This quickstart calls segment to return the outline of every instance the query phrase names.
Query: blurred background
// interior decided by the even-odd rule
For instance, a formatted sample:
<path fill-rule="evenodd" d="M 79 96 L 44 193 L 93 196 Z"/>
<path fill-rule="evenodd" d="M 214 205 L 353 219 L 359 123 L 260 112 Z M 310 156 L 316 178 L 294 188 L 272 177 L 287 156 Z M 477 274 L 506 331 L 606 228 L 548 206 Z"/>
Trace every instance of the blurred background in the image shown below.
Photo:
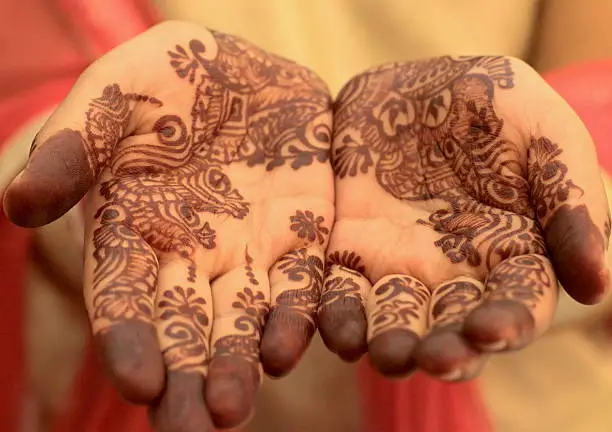
<path fill-rule="evenodd" d="M 81 72 L 102 54 L 164 19 L 188 20 L 248 39 L 259 46 L 310 67 L 327 81 L 334 95 L 351 76 L 379 63 L 445 55 L 499 54 L 518 57 L 530 63 L 577 110 L 597 143 L 604 183 L 612 171 L 612 155 L 610 151 L 612 103 L 612 0 L 308 0 L 223 0 L 0 0 L 0 192 L 25 163 L 32 138 L 50 111 L 60 102 Z M 79 296 L 82 274 L 82 224 L 78 209 L 49 226 L 29 232 L 10 226 L 1 215 L 0 227 L 0 432 L 125 431 L 114 426 L 91 427 L 92 421 L 108 425 L 132 408 L 102 397 L 113 390 L 101 378 L 87 341 L 87 323 Z M 609 305 L 585 309 L 562 297 L 556 324 L 540 341 L 524 351 L 493 358 L 479 380 L 466 386 L 468 393 L 482 404 L 495 432 L 608 432 L 612 430 L 612 323 Z M 258 400 L 258 408 L 248 432 L 458 431 L 477 432 L 448 425 L 422 430 L 404 416 L 417 403 L 423 415 L 443 417 L 438 405 L 427 405 L 429 394 L 405 392 L 401 383 L 376 380 L 366 364 L 346 365 L 327 352 L 318 337 L 296 371 L 283 380 L 266 380 Z M 458 386 L 440 385 L 436 391 L 453 393 Z M 445 406 L 461 405 L 449 399 Z"/>

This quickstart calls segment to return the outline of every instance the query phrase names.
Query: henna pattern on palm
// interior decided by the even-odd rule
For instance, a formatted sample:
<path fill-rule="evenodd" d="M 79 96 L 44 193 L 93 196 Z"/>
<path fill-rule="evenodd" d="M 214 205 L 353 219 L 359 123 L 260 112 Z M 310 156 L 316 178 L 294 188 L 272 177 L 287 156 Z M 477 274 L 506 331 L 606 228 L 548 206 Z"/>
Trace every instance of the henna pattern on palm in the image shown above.
<path fill-rule="evenodd" d="M 222 33 L 212 32 L 218 44 L 214 58 L 209 58 L 209 50 L 199 40 L 191 40 L 188 50 L 178 44 L 174 50 L 169 52 L 171 63 L 179 77 L 186 79 L 196 87 L 196 97 L 192 112 L 192 129 L 194 150 L 209 160 L 220 163 L 246 161 L 249 166 L 264 164 L 268 171 L 288 163 L 295 169 L 317 162 L 328 161 L 331 133 L 325 122 L 316 122 L 317 118 L 327 115 L 330 102 L 326 87 L 314 74 L 290 61 L 265 53 L 242 40 Z"/>
<path fill-rule="evenodd" d="M 323 226 L 324 218 L 320 216 L 315 217 L 313 213 L 308 210 L 304 211 L 298 210 L 295 216 L 291 216 L 290 220 L 291 224 L 290 229 L 295 232 L 300 239 L 306 240 L 310 243 L 316 242 L 321 245 L 324 244 L 326 236 L 329 234 L 329 229 Z"/>
<path fill-rule="evenodd" d="M 588 211 L 587 176 L 577 173 L 583 186 L 572 178 L 563 144 L 544 136 L 548 125 L 535 135 L 512 104 L 525 98 L 512 66 L 519 62 L 503 57 L 446 57 L 421 61 L 383 65 L 360 74 L 346 83 L 334 105 L 334 131 L 332 162 L 336 177 L 338 206 L 344 206 L 335 225 L 319 316 L 321 333 L 327 346 L 344 358 L 347 353 L 364 352 L 361 328 L 367 328 L 367 350 L 375 368 L 386 375 L 405 375 L 417 365 L 433 375 L 458 379 L 476 373 L 481 353 L 521 347 L 550 324 L 558 287 L 551 261 L 564 287 L 579 301 L 590 302 L 604 291 L 608 278 L 602 257 L 611 224 L 595 225 Z M 582 266 L 595 288 L 581 289 L 578 267 Z M 592 204 L 599 219 L 601 209 L 595 199 Z M 371 201 L 378 198 L 382 201 L 380 210 Z M 366 311 L 367 324 L 359 315 Z M 361 264 L 357 253 L 367 259 Z M 520 74 L 531 73 L 521 67 Z"/>
<path fill-rule="evenodd" d="M 528 144 L 514 142 L 504 137 L 505 122 L 497 113 L 494 102 L 496 92 L 514 88 L 514 73 L 507 57 L 443 57 L 426 61 L 387 65 L 365 73 L 350 82 L 342 92 L 336 105 L 335 126 L 336 146 L 333 153 L 335 172 L 340 179 L 368 173 L 372 168 L 379 185 L 394 197 L 406 202 L 442 201 L 446 207 L 433 213 L 428 220 L 418 220 L 443 235 L 435 244 L 453 263 L 466 262 L 472 266 L 485 265 L 487 270 L 505 258 L 520 253 L 545 253 L 542 229 L 536 219 L 546 220 L 565 203 L 583 195 L 583 190 L 568 177 L 567 166 L 559 159 L 562 151 L 558 144 L 545 137 L 532 137 Z"/>
<path fill-rule="evenodd" d="M 113 177 L 101 184 L 100 193 L 106 202 L 95 215 L 100 223 L 93 236 L 96 264 L 94 282 L 94 317 L 100 330 L 126 319 L 151 321 L 158 254 L 178 254 L 183 260 L 192 261 L 196 248 L 215 249 L 216 233 L 210 215 L 243 219 L 250 213 L 250 205 L 224 172 L 224 165 L 244 161 L 250 166 L 265 164 L 268 171 L 286 164 L 295 169 L 328 159 L 331 134 L 326 122 L 316 120 L 329 112 L 329 97 L 325 86 L 313 73 L 291 62 L 266 53 L 237 38 L 213 32 L 217 47 L 207 47 L 201 41 L 191 40 L 188 51 L 180 46 L 169 52 L 170 63 L 178 75 L 194 85 L 194 99 L 190 125 L 175 115 L 162 115 L 153 127 L 157 140 L 120 141 L 129 133 L 132 112 L 137 103 L 161 107 L 164 103 L 153 97 L 123 93 L 117 84 L 107 86 L 100 97 L 92 101 L 87 112 L 84 141 L 91 159 L 90 165 L 98 168 L 96 175 L 107 166 Z M 236 321 L 236 329 L 242 332 L 249 328 L 249 335 L 218 341 L 215 348 L 219 353 L 237 351 L 255 358 L 257 339 L 252 333 L 262 322 L 250 322 L 255 316 Z M 310 211 L 297 211 L 292 229 L 307 240 L 322 242 L 328 231 Z M 186 315 L 195 311 L 187 307 L 172 309 L 172 302 L 191 294 L 192 287 L 178 286 L 171 292 L 163 293 L 159 307 L 163 309 L 162 319 L 178 309 Z M 169 350 L 188 354 L 188 342 L 198 338 L 177 324 L 166 329 L 166 335 L 178 342 Z M 245 288 L 235 306 L 258 303 L 261 292 Z M 183 319 L 195 318 L 196 323 L 208 323 L 209 317 L 199 312 Z M 293 271 L 292 277 L 299 278 L 307 274 Z M 261 312 L 260 305 L 254 308 L 244 310 Z M 311 294 L 307 302 L 317 301 Z"/>

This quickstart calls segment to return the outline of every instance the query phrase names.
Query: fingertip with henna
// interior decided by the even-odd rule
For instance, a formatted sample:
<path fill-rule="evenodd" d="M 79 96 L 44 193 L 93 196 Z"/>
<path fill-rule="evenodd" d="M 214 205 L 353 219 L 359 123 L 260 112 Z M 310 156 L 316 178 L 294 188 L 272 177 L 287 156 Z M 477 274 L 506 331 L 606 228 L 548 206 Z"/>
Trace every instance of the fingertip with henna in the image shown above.
<path fill-rule="evenodd" d="M 260 347 L 260 357 L 265 373 L 274 378 L 279 378 L 285 376 L 296 366 L 308 347 L 315 330 L 314 324 L 308 319 L 287 307 L 279 306 L 271 311 L 268 321 L 265 327 Z"/>
<path fill-rule="evenodd" d="M 482 361 L 481 354 L 474 349 L 461 336 L 456 325 L 451 327 L 443 328 L 434 330 L 422 340 L 416 349 L 414 357 L 420 369 L 433 376 L 446 381 L 459 381 L 473 378 L 479 371 L 479 367 Z"/>
<path fill-rule="evenodd" d="M 205 394 L 205 400 L 210 412 L 213 421 L 216 427 L 222 429 L 232 429 L 247 421 L 252 412 L 256 391 L 259 385 L 259 373 L 256 367 L 251 361 L 241 358 L 226 356 L 214 357 L 209 366 Z"/>
<path fill-rule="evenodd" d="M 535 322 L 531 312 L 525 305 L 513 300 L 496 300 L 486 302 L 475 309 L 466 319 L 463 329 L 463 335 L 476 348 L 484 352 L 500 352 L 522 348 L 533 340 L 535 336 Z"/>
<path fill-rule="evenodd" d="M 157 432 L 215 432 L 212 420 L 204 402 L 203 396 L 204 386 L 204 377 L 198 373 L 173 370 L 168 372 L 164 393 L 157 403 L 150 408 L 149 413 L 150 421 Z"/>
<path fill-rule="evenodd" d="M 104 364 L 109 373 L 111 378 L 119 392 L 127 401 L 138 404 L 148 403 L 159 397 L 164 387 L 164 364 L 154 327 L 150 324 L 137 321 L 128 321 L 123 323 L 114 325 L 108 329 L 96 335 L 95 340 L 103 357 Z"/>
<path fill-rule="evenodd" d="M 324 343 L 328 349 L 336 354 L 343 360 L 347 362 L 356 362 L 368 351 L 367 338 L 367 321 L 364 308 L 361 302 L 356 299 L 348 298 L 327 305 L 323 305 L 318 311 L 317 318 L 319 330 Z"/>
<path fill-rule="evenodd" d="M 19 173 L 7 188 L 4 195 L 4 210 L 9 220 L 22 227 L 30 228 L 44 225 L 57 219 L 68 211 L 82 199 L 94 182 L 94 178 L 86 152 L 79 132 L 69 129 L 65 129 L 60 131 L 35 148 L 30 157 L 25 168 Z"/>
<path fill-rule="evenodd" d="M 573 207 L 565 204 L 556 210 L 547 222 L 545 230 L 546 234 L 546 242 L 552 263 L 560 283 L 570 296 L 580 303 L 590 305 L 598 303 L 608 294 L 610 282 L 610 275 L 606 260 L 605 242 L 602 232 L 593 222 L 585 205 L 580 205 Z"/>
<path fill-rule="evenodd" d="M 414 358 L 415 349 L 419 342 L 419 338 L 417 334 L 409 330 L 401 329 L 390 329 L 374 337 L 369 341 L 368 351 L 371 364 L 377 371 L 386 376 L 392 378 L 401 378 L 406 376 L 415 370 L 416 366 L 416 362 Z"/>

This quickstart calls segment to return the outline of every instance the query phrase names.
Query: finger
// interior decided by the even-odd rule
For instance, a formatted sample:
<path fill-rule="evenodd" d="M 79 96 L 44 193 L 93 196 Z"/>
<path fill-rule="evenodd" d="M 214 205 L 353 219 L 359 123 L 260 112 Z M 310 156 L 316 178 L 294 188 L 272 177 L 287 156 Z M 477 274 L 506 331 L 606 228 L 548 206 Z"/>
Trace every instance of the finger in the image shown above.
<path fill-rule="evenodd" d="M 164 383 L 164 367 L 153 321 L 153 298 L 158 270 L 157 258 L 148 244 L 138 235 L 122 223 L 124 217 L 123 210 L 119 205 L 107 206 L 99 215 L 99 224 L 93 232 L 93 238 L 86 242 L 84 295 L 93 332 L 112 380 L 124 398 L 135 403 L 145 403 L 154 399 L 161 393 Z"/>
<path fill-rule="evenodd" d="M 90 72 L 83 75 L 75 85 L 67 98 L 46 123 L 36 137 L 26 166 L 7 187 L 4 198 L 5 211 L 10 220 L 21 226 L 32 227 L 43 225 L 58 218 L 79 202 L 94 182 L 97 176 L 107 164 L 113 150 L 121 139 L 129 135 L 135 128 L 133 118 L 134 106 L 139 103 L 146 103 L 154 107 L 161 107 L 161 102 L 154 98 L 125 92 L 118 84 L 108 85 L 101 90 L 99 86 L 92 84 L 99 78 Z"/>
<path fill-rule="evenodd" d="M 325 274 L 325 279 L 319 309 L 317 315 L 317 322 L 322 339 L 329 350 L 335 353 L 345 361 L 356 361 L 367 352 L 367 323 L 364 302 L 371 287 L 369 280 L 362 274 L 365 270 L 358 255 L 353 252 L 343 251 L 337 251 L 329 254 Z"/>
<path fill-rule="evenodd" d="M 496 352 L 522 348 L 547 329 L 552 321 L 558 298 L 558 286 L 552 266 L 548 259 L 542 255 L 530 254 L 507 259 L 492 270 L 486 282 L 486 300 L 467 317 L 463 331 L 464 336 L 478 349 L 488 352 Z"/>
<path fill-rule="evenodd" d="M 271 310 L 265 328 L 261 344 L 261 360 L 265 373 L 275 377 L 280 377 L 286 374 L 294 368 L 306 350 L 315 331 L 315 314 L 319 303 L 323 281 L 323 251 L 318 246 L 296 250 L 285 255 L 270 269 L 271 299 L 272 297 Z"/>
<path fill-rule="evenodd" d="M 205 398 L 216 426 L 222 428 L 235 427 L 245 422 L 251 413 L 255 395 L 261 379 L 259 356 L 259 349 L 262 327 L 269 310 L 269 284 L 266 272 L 255 267 L 253 260 L 246 251 L 244 267 L 238 268 L 218 278 L 212 284 L 214 308 L 214 325 L 212 337 L 212 359 L 209 366 Z"/>
<path fill-rule="evenodd" d="M 389 275 L 377 282 L 367 300 L 368 332 L 368 350 L 371 362 L 375 369 L 385 375 L 393 377 L 406 375 L 412 371 L 416 364 L 413 357 L 415 349 L 421 337 L 426 333 L 430 298 L 430 293 L 423 283 L 413 277 L 398 275 Z"/>
<path fill-rule="evenodd" d="M 551 94 L 549 106 L 556 108 L 532 128 L 537 132 L 529 139 L 528 156 L 528 177 L 531 189 L 531 200 L 537 217 L 545 232 L 545 237 L 551 261 L 560 283 L 573 298 L 581 303 L 590 304 L 599 302 L 608 290 L 610 279 L 606 258 L 606 252 L 609 235 L 609 210 L 593 142 L 582 122 L 567 104 L 557 94 Z"/>
<path fill-rule="evenodd" d="M 481 370 L 486 358 L 466 341 L 461 334 L 463 323 L 468 314 L 482 302 L 484 290 L 484 284 L 475 279 L 467 277 L 460 277 L 441 284 L 432 291 L 429 315 L 430 332 L 418 345 L 415 354 L 415 358 L 419 368 L 440 379 L 450 381 L 456 381 L 474 378 Z"/>
<path fill-rule="evenodd" d="M 158 280 L 158 289 L 156 305 L 156 318 L 157 332 L 167 369 L 166 387 L 162 396 L 151 410 L 151 414 L 156 430 L 162 432 L 169 431 L 199 432 L 213 429 L 212 421 L 204 402 L 204 382 L 206 361 L 209 353 L 209 340 L 212 323 L 212 305 L 211 290 L 206 276 L 199 271 L 194 261 L 173 257 L 167 257 L 168 262 L 161 262 Z"/>

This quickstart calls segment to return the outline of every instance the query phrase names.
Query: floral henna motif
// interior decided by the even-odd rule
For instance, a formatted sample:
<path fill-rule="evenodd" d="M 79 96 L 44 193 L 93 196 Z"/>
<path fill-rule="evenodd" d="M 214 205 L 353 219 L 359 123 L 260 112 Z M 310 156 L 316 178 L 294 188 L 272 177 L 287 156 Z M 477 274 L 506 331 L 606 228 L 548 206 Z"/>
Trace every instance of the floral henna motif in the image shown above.
<path fill-rule="evenodd" d="M 209 318 L 205 310 L 206 301 L 196 293 L 195 289 L 191 287 L 174 286 L 173 289 L 164 291 L 157 306 L 161 312 L 159 318 L 163 321 L 168 323 L 164 330 L 164 334 L 172 343 L 166 347 L 164 353 L 169 369 L 189 371 L 202 370 L 208 358 L 208 334 Z M 195 282 L 194 277 L 191 282 Z"/>
<path fill-rule="evenodd" d="M 354 252 L 345 251 L 336 251 L 328 255 L 325 270 L 325 283 L 322 290 L 320 308 L 326 307 L 337 302 L 342 302 L 348 299 L 353 299 L 360 303 L 362 302 L 360 287 L 355 279 L 362 278 L 365 271 L 365 267 L 362 263 L 361 257 Z M 333 270 L 338 267 L 342 267 L 343 273 L 347 273 L 352 276 L 337 276 L 333 277 Z"/>
<path fill-rule="evenodd" d="M 295 216 L 290 216 L 290 230 L 296 232 L 299 239 L 304 239 L 311 243 L 317 242 L 321 245 L 325 243 L 326 236 L 329 234 L 329 229 L 323 226 L 324 218 L 320 216 L 315 217 L 313 213 L 309 210 L 303 211 L 298 210 Z"/>
<path fill-rule="evenodd" d="M 321 290 L 323 285 L 324 269 L 323 261 L 319 257 L 308 254 L 308 249 L 303 248 L 287 254 L 280 259 L 278 263 L 278 268 L 291 281 L 299 283 L 299 288 L 284 291 L 276 297 L 276 310 L 284 309 L 284 315 L 290 319 L 296 319 L 300 317 L 306 320 L 310 324 L 312 332 L 315 329 L 314 318 L 315 313 L 320 300 Z"/>
<path fill-rule="evenodd" d="M 326 267 L 330 269 L 333 264 L 338 265 L 343 267 L 348 270 L 353 270 L 361 274 L 365 273 L 365 267 L 362 263 L 362 258 L 354 252 L 350 252 L 346 250 L 342 251 L 336 251 L 328 255 Z"/>
<path fill-rule="evenodd" d="M 567 178 L 568 169 L 566 165 L 561 162 L 559 158 L 562 152 L 558 145 L 543 137 L 537 138 L 532 137 L 528 155 L 529 173 L 529 181 L 531 185 L 531 201 L 538 217 L 543 220 L 563 203 L 574 197 L 579 197 L 583 195 L 584 191 L 574 184 L 572 180 Z"/>
<path fill-rule="evenodd" d="M 423 314 L 425 313 L 430 296 L 428 289 L 420 282 L 414 278 L 403 276 L 405 277 L 394 277 L 379 286 L 373 293 L 376 299 L 376 305 L 371 320 L 371 333 L 373 337 L 391 329 L 400 329 L 411 330 L 415 320 L 423 319 Z"/>
<path fill-rule="evenodd" d="M 209 160 L 218 163 L 228 163 L 236 161 L 246 161 L 249 166 L 264 164 L 268 171 L 288 163 L 295 169 L 317 162 L 325 163 L 328 159 L 331 140 L 331 132 L 325 120 L 331 105 L 329 94 L 323 82 L 308 70 L 290 61 L 268 54 L 238 38 L 220 33 L 212 32 L 217 44 L 216 50 L 206 47 L 201 41 L 191 40 L 187 49 L 179 45 L 169 53 L 171 64 L 179 77 L 186 79 L 195 86 L 195 99 L 192 111 L 192 130 L 195 149 Z"/>

